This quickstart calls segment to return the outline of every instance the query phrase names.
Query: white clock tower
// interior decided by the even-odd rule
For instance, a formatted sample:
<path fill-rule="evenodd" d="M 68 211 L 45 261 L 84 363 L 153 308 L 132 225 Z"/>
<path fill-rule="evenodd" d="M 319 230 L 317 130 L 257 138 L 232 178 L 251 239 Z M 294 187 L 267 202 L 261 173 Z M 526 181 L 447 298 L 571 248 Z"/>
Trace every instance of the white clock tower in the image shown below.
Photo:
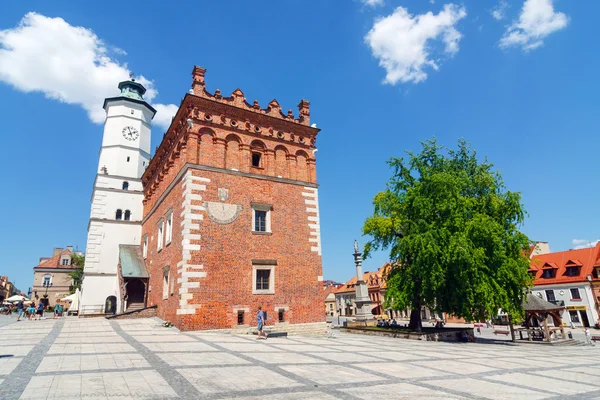
<path fill-rule="evenodd" d="M 147 89 L 133 80 L 119 83 L 120 96 L 105 99 L 103 107 L 107 115 L 105 123 L 97 173 L 94 184 L 86 250 L 86 256 L 80 310 L 80 314 L 93 314 L 120 311 L 121 305 L 118 270 L 119 256 L 119 245 L 140 245 L 144 196 L 141 177 L 150 160 L 151 122 L 157 111 L 142 98 Z"/>

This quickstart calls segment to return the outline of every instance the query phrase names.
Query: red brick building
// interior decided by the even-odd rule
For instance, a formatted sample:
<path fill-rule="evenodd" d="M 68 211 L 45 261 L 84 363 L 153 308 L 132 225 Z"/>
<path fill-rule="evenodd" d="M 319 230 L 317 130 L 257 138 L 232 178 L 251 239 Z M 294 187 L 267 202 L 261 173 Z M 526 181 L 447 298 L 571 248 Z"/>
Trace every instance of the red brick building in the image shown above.
<path fill-rule="evenodd" d="M 284 114 L 275 99 L 262 110 L 257 101 L 249 104 L 239 88 L 228 97 L 222 96 L 218 88 L 213 95 L 206 90 L 204 68 L 194 67 L 192 93 L 186 94 L 177 113 L 142 178 L 144 187 L 143 252 L 150 277 L 149 284 L 148 305 L 158 305 L 158 315 L 183 330 L 243 328 L 254 325 L 258 306 L 268 313 L 267 325 L 276 324 L 278 330 L 324 330 L 320 228 L 314 151 L 318 129 L 310 125 L 309 103 L 303 99 L 298 105 L 300 115 L 296 119 L 291 110 Z"/>

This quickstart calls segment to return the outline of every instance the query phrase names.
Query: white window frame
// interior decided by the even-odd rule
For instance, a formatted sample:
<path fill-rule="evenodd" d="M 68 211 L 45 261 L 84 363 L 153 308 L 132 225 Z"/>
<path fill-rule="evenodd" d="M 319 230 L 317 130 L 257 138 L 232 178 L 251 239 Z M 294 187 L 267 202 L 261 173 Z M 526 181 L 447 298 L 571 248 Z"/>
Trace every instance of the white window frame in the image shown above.
<path fill-rule="evenodd" d="M 161 218 L 158 223 L 157 247 L 157 251 L 159 251 L 163 248 L 163 244 L 164 224 L 164 220 L 165 219 Z"/>
<path fill-rule="evenodd" d="M 165 216 L 166 220 L 165 239 L 165 245 L 169 245 L 170 244 L 172 240 L 173 222 L 173 213 L 172 209 L 167 212 Z"/>
<path fill-rule="evenodd" d="M 143 238 L 143 258 L 146 259 L 148 254 L 148 235 L 144 235 Z"/>
<path fill-rule="evenodd" d="M 251 228 L 252 232 L 260 234 L 266 234 L 271 233 L 271 215 L 272 205 L 268 204 L 255 203 L 251 203 L 252 211 L 252 224 Z M 256 215 L 256 211 L 261 211 L 266 212 L 265 231 L 256 231 L 255 229 Z"/>
<path fill-rule="evenodd" d="M 42 278 L 42 286 L 44 287 L 53 285 L 52 284 L 52 274 L 45 274 Z M 47 285 L 45 284 L 46 280 L 47 277 L 48 279 L 48 283 Z"/>
<path fill-rule="evenodd" d="M 60 260 L 60 265 L 63 266 L 67 266 L 71 265 L 71 260 L 69 256 L 62 256 Z M 66 260 L 66 265 L 65 263 Z"/>
<path fill-rule="evenodd" d="M 582 300 L 581 293 L 580 289 L 578 288 L 570 288 L 570 294 L 571 300 Z M 573 297 L 573 290 L 577 290 L 577 292 L 579 295 L 579 297 Z"/>
<path fill-rule="evenodd" d="M 163 270 L 163 300 L 164 300 L 168 299 L 169 289 L 170 271 L 170 267 L 165 267 Z"/>
<path fill-rule="evenodd" d="M 252 294 L 256 295 L 263 294 L 275 294 L 275 265 L 253 264 L 252 279 Z M 263 290 L 265 289 L 260 290 L 256 289 L 257 277 L 257 270 L 270 270 L 269 281 L 269 289 Z"/>

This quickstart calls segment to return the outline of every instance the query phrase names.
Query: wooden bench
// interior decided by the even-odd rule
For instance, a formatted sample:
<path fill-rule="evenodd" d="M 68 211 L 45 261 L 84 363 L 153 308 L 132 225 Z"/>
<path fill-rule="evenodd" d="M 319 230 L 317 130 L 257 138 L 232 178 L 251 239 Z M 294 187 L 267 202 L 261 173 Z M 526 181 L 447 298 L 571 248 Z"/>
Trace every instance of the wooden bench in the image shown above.
<path fill-rule="evenodd" d="M 510 331 L 499 330 L 495 330 L 493 331 L 494 335 L 502 334 L 505 335 L 509 335 L 510 333 Z"/>
<path fill-rule="evenodd" d="M 592 335 L 591 340 L 595 342 L 596 341 L 600 341 L 600 336 L 593 336 Z"/>

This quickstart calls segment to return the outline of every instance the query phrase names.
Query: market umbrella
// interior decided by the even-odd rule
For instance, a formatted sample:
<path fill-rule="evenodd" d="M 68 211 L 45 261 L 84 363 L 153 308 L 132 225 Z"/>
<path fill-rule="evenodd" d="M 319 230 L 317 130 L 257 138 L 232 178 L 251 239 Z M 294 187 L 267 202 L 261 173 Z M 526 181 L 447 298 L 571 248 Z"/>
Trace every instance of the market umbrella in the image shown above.
<path fill-rule="evenodd" d="M 15 302 L 23 300 L 23 301 L 27 301 L 29 300 L 25 297 L 20 295 L 14 295 L 5 300 L 9 302 Z"/>

